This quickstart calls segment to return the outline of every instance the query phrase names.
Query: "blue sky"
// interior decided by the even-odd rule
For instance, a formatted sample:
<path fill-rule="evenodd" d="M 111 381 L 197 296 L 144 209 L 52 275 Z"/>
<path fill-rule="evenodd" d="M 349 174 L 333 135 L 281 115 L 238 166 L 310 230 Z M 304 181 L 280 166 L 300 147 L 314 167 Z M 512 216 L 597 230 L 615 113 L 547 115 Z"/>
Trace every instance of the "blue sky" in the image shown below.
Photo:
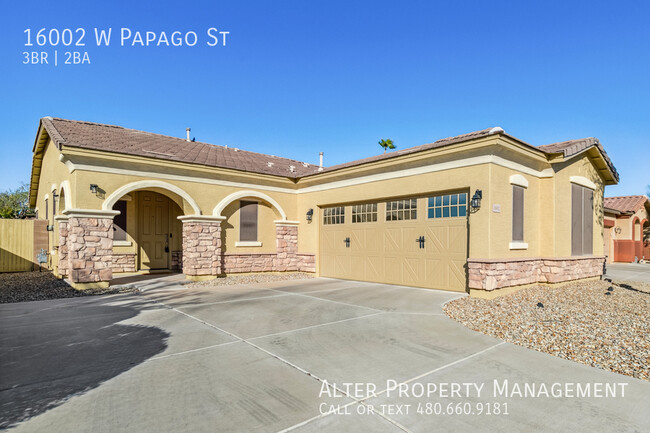
<path fill-rule="evenodd" d="M 622 176 L 619 185 L 607 187 L 606 196 L 644 194 L 650 181 L 650 26 L 646 25 L 650 10 L 648 1 L 610 2 L 534 2 L 464 1 L 381 2 L 295 1 L 41 2 L 27 1 L 4 4 L 0 32 L 0 108 L 2 163 L 0 190 L 12 188 L 29 179 L 32 147 L 40 116 L 52 116 L 114 124 L 181 137 L 189 125 L 198 140 L 317 163 L 319 151 L 324 151 L 326 166 L 380 153 L 379 138 L 392 138 L 400 149 L 487 127 L 501 126 L 509 133 L 533 145 L 591 136 L 599 138 Z M 41 28 L 86 29 L 85 46 L 72 49 L 88 53 L 91 65 L 21 65 L 23 51 L 70 51 L 64 47 L 25 47 L 25 29 L 32 28 L 32 38 Z M 195 47 L 160 47 L 120 46 L 120 28 L 128 28 L 133 32 L 196 32 L 199 40 Z M 229 32 L 226 46 L 208 47 L 207 31 L 210 27 Z M 110 47 L 96 47 L 93 28 L 113 29 Z"/>

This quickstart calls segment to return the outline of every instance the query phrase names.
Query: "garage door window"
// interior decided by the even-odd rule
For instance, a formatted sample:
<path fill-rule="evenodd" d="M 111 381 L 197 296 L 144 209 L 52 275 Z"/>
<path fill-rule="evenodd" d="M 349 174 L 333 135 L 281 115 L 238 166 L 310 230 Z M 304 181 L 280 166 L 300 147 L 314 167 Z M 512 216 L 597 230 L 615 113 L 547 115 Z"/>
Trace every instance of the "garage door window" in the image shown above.
<path fill-rule="evenodd" d="M 413 220 L 417 219 L 417 199 L 409 199 L 405 200 L 390 201 L 386 203 L 386 221 L 392 221 Z"/>
<path fill-rule="evenodd" d="M 344 224 L 345 214 L 345 207 L 332 207 L 328 208 L 323 208 L 323 224 L 327 225 L 336 224 Z"/>
<path fill-rule="evenodd" d="M 367 203 L 365 204 L 352 205 L 352 223 L 377 222 L 377 203 Z"/>
<path fill-rule="evenodd" d="M 456 194 L 441 195 L 428 198 L 428 218 L 432 219 L 439 218 L 466 217 L 467 213 L 467 193 L 460 193 Z"/>

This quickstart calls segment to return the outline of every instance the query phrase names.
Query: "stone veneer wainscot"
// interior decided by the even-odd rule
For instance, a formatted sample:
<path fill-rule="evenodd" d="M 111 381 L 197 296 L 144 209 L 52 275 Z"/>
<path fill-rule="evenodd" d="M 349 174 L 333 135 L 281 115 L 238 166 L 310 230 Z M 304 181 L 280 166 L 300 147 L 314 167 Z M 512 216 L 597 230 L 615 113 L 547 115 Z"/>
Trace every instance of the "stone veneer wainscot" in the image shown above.
<path fill-rule="evenodd" d="M 605 256 L 585 256 L 583 257 L 547 258 L 483 259 L 468 259 L 469 288 L 481 290 L 491 291 L 508 287 L 539 283 L 558 283 L 568 281 L 603 276 Z"/>

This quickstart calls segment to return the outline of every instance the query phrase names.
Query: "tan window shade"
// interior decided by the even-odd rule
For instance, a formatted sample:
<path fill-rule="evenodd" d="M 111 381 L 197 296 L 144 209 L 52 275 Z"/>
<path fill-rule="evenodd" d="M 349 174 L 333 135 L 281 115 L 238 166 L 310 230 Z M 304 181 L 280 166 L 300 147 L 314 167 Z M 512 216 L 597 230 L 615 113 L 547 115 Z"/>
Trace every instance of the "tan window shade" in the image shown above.
<path fill-rule="evenodd" d="M 114 240 L 119 241 L 124 241 L 128 239 L 126 234 L 127 226 L 126 224 L 127 220 L 127 205 L 126 201 L 120 200 L 115 203 L 112 210 L 116 210 L 120 211 L 120 214 L 115 216 L 113 220 Z"/>
<path fill-rule="evenodd" d="M 593 255 L 593 190 L 583 187 L 583 224 L 582 255 Z"/>
<path fill-rule="evenodd" d="M 257 241 L 258 217 L 258 203 L 250 201 L 240 201 L 240 241 L 244 242 L 249 241 Z"/>
<path fill-rule="evenodd" d="M 589 255 L 593 254 L 593 190 L 576 184 L 572 184 L 572 189 L 571 206 L 572 210 L 571 217 L 571 247 L 572 255 Z"/>
<path fill-rule="evenodd" d="M 513 185 L 513 204 L 512 227 L 512 241 L 524 241 L 524 188 L 520 186 Z"/>

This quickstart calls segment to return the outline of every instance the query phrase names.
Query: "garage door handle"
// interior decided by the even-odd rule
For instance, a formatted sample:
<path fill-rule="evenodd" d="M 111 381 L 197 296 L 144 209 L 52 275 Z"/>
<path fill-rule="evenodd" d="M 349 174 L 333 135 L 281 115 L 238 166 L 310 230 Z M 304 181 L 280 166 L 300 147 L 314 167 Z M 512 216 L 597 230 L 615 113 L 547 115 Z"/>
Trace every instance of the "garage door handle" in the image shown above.
<path fill-rule="evenodd" d="M 425 237 L 424 236 L 420 236 L 420 237 L 416 239 L 416 243 L 417 241 L 419 244 L 419 248 L 424 248 Z"/>
<path fill-rule="evenodd" d="M 347 248 L 351 247 L 350 246 L 350 238 L 348 237 L 344 239 L 344 243 L 345 243 Z"/>

